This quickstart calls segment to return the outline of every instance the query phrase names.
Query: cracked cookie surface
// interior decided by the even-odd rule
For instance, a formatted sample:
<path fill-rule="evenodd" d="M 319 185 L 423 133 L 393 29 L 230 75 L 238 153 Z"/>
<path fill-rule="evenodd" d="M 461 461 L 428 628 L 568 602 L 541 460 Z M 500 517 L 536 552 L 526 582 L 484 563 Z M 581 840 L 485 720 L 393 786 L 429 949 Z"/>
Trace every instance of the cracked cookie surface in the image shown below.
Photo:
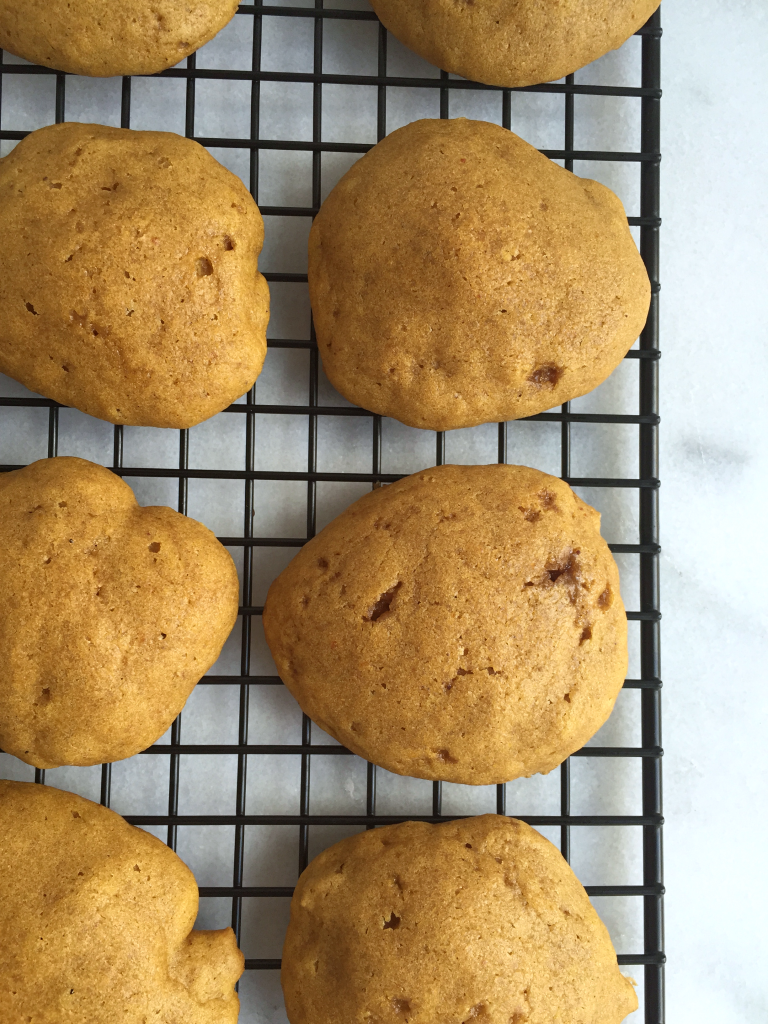
<path fill-rule="evenodd" d="M 631 982 L 620 973 L 610 938 L 579 882 L 557 849 L 525 823 L 493 814 L 436 825 L 412 821 L 358 833 L 328 848 L 310 863 L 296 886 L 283 956 L 282 982 L 290 1024 L 346 1024 L 353 1020 L 380 1024 L 551 1024 L 555 1021 L 618 1024 L 638 1006 Z"/>
<path fill-rule="evenodd" d="M 497 783 L 552 770 L 596 732 L 611 712 L 627 669 L 627 628 L 616 563 L 600 533 L 600 516 L 560 480 L 525 466 L 438 466 L 379 488 L 359 499 L 307 544 L 270 587 L 263 616 L 266 637 L 281 677 L 308 716 L 350 750 L 397 774 L 471 784 Z"/>
<path fill-rule="evenodd" d="M 45 0 L 26 0 L 22 5 L 14 0 L 0 0 L 0 48 L 32 62 L 73 74 L 100 77 L 153 74 L 178 63 L 207 42 L 232 19 L 237 9 L 238 0 L 161 0 Z"/>
<path fill-rule="evenodd" d="M 113 423 L 186 429 L 218 413 L 250 389 L 261 370 L 266 351 L 269 291 L 257 265 L 264 238 L 262 217 L 246 186 L 196 142 L 170 133 L 120 129 L 96 125 L 64 123 L 33 131 L 0 161 L 0 228 L 4 241 L 0 259 L 0 369 L 35 392 Z"/>
<path fill-rule="evenodd" d="M 386 28 L 402 42 L 428 61 L 443 69 L 474 81 L 509 87 L 517 87 L 548 82 L 564 77 L 620 46 L 643 25 L 659 5 L 660 0 L 371 0 L 371 4 Z"/>
<path fill-rule="evenodd" d="M 139 507 L 130 487 L 108 469 L 77 458 L 59 457 L 0 475 L 0 659 L 4 669 L 0 694 L 0 748 L 41 769 L 63 765 L 90 765 L 127 758 L 154 743 L 170 726 L 198 681 L 215 661 L 237 618 L 239 587 L 237 572 L 228 552 L 205 526 L 166 507 Z"/>
<path fill-rule="evenodd" d="M 356 163 L 333 189 L 313 223 L 309 241 L 309 288 L 318 346 L 328 378 L 342 395 L 361 407 L 421 429 L 445 430 L 533 415 L 593 390 L 616 368 L 644 327 L 650 300 L 650 283 L 619 198 L 603 185 L 565 171 L 513 133 L 495 124 L 461 119 L 417 121 L 390 134 Z"/>
<path fill-rule="evenodd" d="M 108 809 L 76 795 L 46 786 L 1 780 L 0 793 L 0 1018 L 8 1024 L 33 1021 L 37 1024 L 156 1024 L 236 1024 L 239 1004 L 234 986 L 245 964 L 231 929 L 193 931 L 198 909 L 198 887 L 190 870 L 165 844 Z"/>

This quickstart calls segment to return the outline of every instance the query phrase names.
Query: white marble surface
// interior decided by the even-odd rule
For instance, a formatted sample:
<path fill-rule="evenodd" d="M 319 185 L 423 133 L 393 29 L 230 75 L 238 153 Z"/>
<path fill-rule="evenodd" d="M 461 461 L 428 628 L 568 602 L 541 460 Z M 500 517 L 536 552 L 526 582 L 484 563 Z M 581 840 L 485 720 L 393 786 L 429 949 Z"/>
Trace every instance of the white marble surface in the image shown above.
<path fill-rule="evenodd" d="M 662 410 L 663 651 L 669 1021 L 755 1024 L 766 1021 L 765 856 L 766 587 L 760 535 L 766 501 L 765 313 L 766 9 L 762 0 L 734 0 L 725 12 L 711 0 L 665 0 L 663 53 Z M 574 813 L 639 813 L 639 761 L 574 760 Z M 574 868 L 586 884 L 640 882 L 639 833 L 625 829 L 574 830 Z M 576 148 L 639 149 L 639 103 L 579 96 L 576 111 Z M 574 475 L 637 475 L 636 428 L 574 427 Z M 180 809 L 193 814 L 232 808 L 235 782 L 233 757 L 182 758 Z M 163 813 L 167 802 L 167 764 L 162 757 L 137 757 L 114 767 L 113 806 L 124 813 Z M 346 813 L 364 810 L 365 773 L 359 758 L 313 758 L 311 811 Z M 235 742 L 236 688 L 200 686 L 183 712 L 183 742 Z M 249 828 L 245 884 L 292 884 L 296 877 L 294 830 L 286 828 Z M 375 141 L 375 91 L 331 86 L 324 88 L 324 136 L 341 140 Z M 217 137 L 247 135 L 248 88 L 242 83 L 200 82 L 196 132 Z M 298 759 L 262 756 L 250 769 L 248 812 L 294 813 L 298 802 Z M 319 422 L 318 469 L 370 469 L 370 421 L 324 417 Z M 262 86 L 262 137 L 311 138 L 311 86 Z M 245 453 L 241 417 L 223 414 L 190 432 L 191 466 L 240 468 Z M 203 885 L 231 884 L 230 829 L 180 829 L 179 850 Z M 266 152 L 261 161 L 261 204 L 311 204 L 308 155 Z M 139 79 L 133 85 L 133 127 L 183 131 L 183 82 Z M 260 417 L 257 468 L 304 468 L 307 426 L 302 417 Z M 326 23 L 325 71 L 347 73 L 375 71 L 375 34 L 369 24 Z M 52 120 L 52 79 L 5 77 L 2 128 L 33 128 Z M 251 742 L 297 742 L 300 722 L 297 706 L 283 689 L 261 687 L 252 695 Z M 296 537 L 304 531 L 304 486 L 263 484 L 257 491 L 257 533 Z M 0 409 L 0 462 L 26 462 L 46 455 L 47 412 Z M 307 71 L 311 58 L 311 23 L 302 19 L 266 19 L 263 68 Z M 192 481 L 189 512 L 224 536 L 241 532 L 242 486 Z M 258 402 L 305 403 L 308 355 L 272 349 L 257 387 Z M 562 146 L 562 98 L 516 94 L 512 128 L 542 148 Z M 287 900 L 246 901 L 243 946 L 247 956 L 279 956 Z M 66 118 L 119 123 L 120 83 L 68 78 Z M 61 411 L 59 453 L 111 462 L 112 428 L 74 411 Z M 301 272 L 305 267 L 306 220 L 268 217 L 263 269 Z M 559 426 L 546 424 L 512 424 L 509 459 L 559 473 Z M 384 471 L 411 472 L 434 460 L 433 435 L 384 422 Z M 242 984 L 243 1024 L 278 1024 L 285 1021 L 276 974 L 250 971 Z M 179 442 L 174 432 L 126 427 L 125 465 L 175 465 Z M 573 404 L 583 411 L 636 412 L 637 363 L 625 362 L 602 388 Z M 309 324 L 305 288 L 275 284 L 270 337 L 306 337 Z M 596 899 L 620 953 L 641 951 L 642 924 L 638 899 Z M 635 495 L 592 491 L 583 495 L 602 509 L 604 533 L 611 541 L 636 541 Z M 198 67 L 249 66 L 250 28 L 241 17 L 198 55 Z M 430 785 L 379 773 L 379 811 L 429 813 Z M 509 785 L 509 813 L 558 813 L 558 782 L 557 773 Z M 580 81 L 639 85 L 639 40 L 578 74 Z M 489 462 L 496 458 L 496 427 L 487 426 L 448 435 L 448 461 Z M 576 172 L 599 178 L 619 192 L 630 214 L 640 213 L 637 165 L 577 164 Z M 388 128 L 438 113 L 436 91 L 390 89 Z M 594 743 L 639 744 L 637 691 L 623 691 L 612 718 Z M 445 813 L 481 812 L 495 808 L 492 790 L 445 786 Z M 500 120 L 499 97 L 470 91 L 453 96 L 450 114 Z M 359 485 L 319 486 L 319 527 L 366 489 Z M 256 603 L 291 554 L 285 548 L 257 551 Z M 98 769 L 59 769 L 47 781 L 98 798 Z M 150 478 L 130 478 L 142 503 L 175 503 L 174 483 Z M 393 41 L 389 67 L 392 74 L 436 73 Z M 637 608 L 637 576 L 633 556 L 619 556 L 625 602 Z M 324 195 L 355 158 L 333 154 L 323 157 Z M 228 900 L 204 900 L 200 924 L 214 927 L 228 922 Z M 237 630 L 214 671 L 238 673 L 240 639 Z M 256 622 L 252 671 L 274 671 Z M 248 159 L 238 150 L 216 149 L 213 155 L 246 176 Z M 317 827 L 310 837 L 314 853 L 349 830 Z M 0 775 L 29 777 L 21 763 L 0 755 Z M 345 404 L 324 382 L 321 402 Z M 3 394 L 24 394 L 19 384 L 0 379 Z M 637 675 L 635 632 L 631 628 L 631 675 Z M 339 0 L 337 7 L 365 6 L 364 0 Z"/>
<path fill-rule="evenodd" d="M 767 577 L 762 568 L 768 500 L 768 406 L 766 402 L 768 321 L 766 166 L 768 162 L 768 8 L 763 0 L 668 0 L 664 4 L 663 72 L 662 277 L 661 450 L 663 571 L 662 575 L 666 850 L 668 1020 L 675 1023 L 762 1024 L 768 1019 L 768 885 L 766 878 L 768 787 L 765 748 L 768 701 Z"/>

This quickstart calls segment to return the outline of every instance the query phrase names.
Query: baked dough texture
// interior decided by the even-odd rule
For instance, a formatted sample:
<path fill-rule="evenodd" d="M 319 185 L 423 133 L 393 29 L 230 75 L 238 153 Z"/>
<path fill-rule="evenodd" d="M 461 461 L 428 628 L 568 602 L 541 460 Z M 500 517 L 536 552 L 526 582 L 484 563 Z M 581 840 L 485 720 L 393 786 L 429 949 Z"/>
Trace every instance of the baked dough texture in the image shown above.
<path fill-rule="evenodd" d="M 621 201 L 606 187 L 560 168 L 514 134 L 487 121 L 420 120 L 390 134 L 351 168 L 329 195 L 314 222 L 309 238 L 309 288 L 319 349 L 328 378 L 341 394 L 359 406 L 415 427 L 443 430 L 532 415 L 591 391 L 614 370 L 643 329 L 650 301 L 649 279 L 631 235 Z"/>
<path fill-rule="evenodd" d="M 497 783 L 552 770 L 596 732 L 611 712 L 627 669 L 627 627 L 616 564 L 599 531 L 600 516 L 559 479 L 526 467 L 494 466 L 445 466 L 421 472 L 364 495 L 306 545 L 270 587 L 264 611 L 264 628 L 279 674 L 306 714 L 351 751 L 397 774 L 469 784 Z"/>
<path fill-rule="evenodd" d="M 402 42 L 432 64 L 469 79 L 497 86 L 516 87 L 548 82 L 564 77 L 621 45 L 646 22 L 659 5 L 660 0 L 371 0 L 371 5 L 387 29 Z"/>
<path fill-rule="evenodd" d="M 74 0 L 0 0 L 0 48 L 35 63 L 74 74 L 98 77 L 153 74 L 176 64 L 207 42 L 229 22 L 237 10 L 239 0 Z"/>
<path fill-rule="evenodd" d="M 66 122 L 34 131 L 0 162 L 0 231 L 4 239 L 0 257 L 0 370 L 47 397 L 114 423 L 182 428 L 192 426 L 222 410 L 251 387 L 264 362 L 269 307 L 268 286 L 256 267 L 264 239 L 262 216 L 245 186 L 196 142 L 170 133 L 137 131 Z"/>
<path fill-rule="evenodd" d="M 620 973 L 609 935 L 573 872 L 555 847 L 525 823 L 493 814 L 435 825 L 413 821 L 362 832 L 331 846 L 312 861 L 299 880 L 291 905 L 291 915 L 283 953 L 282 982 L 290 1024 L 347 1024 L 359 1021 L 395 1024 L 618 1024 L 639 1005 L 630 981 Z"/>
<path fill-rule="evenodd" d="M 129 486 L 107 469 L 77 458 L 64 457 L 39 461 L 21 470 L 0 475 L 0 748 L 35 766 L 89 765 L 126 758 L 148 747 L 164 733 L 181 710 L 196 683 L 214 663 L 237 618 L 239 591 L 237 572 L 228 552 L 205 526 L 166 507 L 139 507 Z"/>
<path fill-rule="evenodd" d="M 78 796 L 49 787 L 2 780 L 0 784 L 0 1016 L 5 1024 L 151 1024 L 236 1024 L 239 1002 L 233 987 L 245 967 L 232 930 L 192 931 L 198 908 L 198 890 L 193 875 L 175 853 L 153 836 L 128 824 L 118 814 Z"/>

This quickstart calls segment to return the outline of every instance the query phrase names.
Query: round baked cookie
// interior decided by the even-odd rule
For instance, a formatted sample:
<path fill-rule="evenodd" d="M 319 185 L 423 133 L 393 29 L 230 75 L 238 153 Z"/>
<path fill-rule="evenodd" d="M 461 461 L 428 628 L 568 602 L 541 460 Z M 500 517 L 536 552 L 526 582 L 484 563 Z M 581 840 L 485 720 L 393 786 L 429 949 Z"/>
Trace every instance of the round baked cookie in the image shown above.
<path fill-rule="evenodd" d="M 263 616 L 265 634 L 280 676 L 303 709 L 316 723 L 355 753 L 397 774 L 485 786 L 552 770 L 593 735 L 609 716 L 627 669 L 627 629 L 616 564 L 599 531 L 600 516 L 559 479 L 526 467 L 494 466 L 444 466 L 418 473 L 364 495 L 306 545 L 270 587 Z"/>
<path fill-rule="evenodd" d="M 495 0 L 371 0 L 371 5 L 387 29 L 402 42 L 432 64 L 469 79 L 497 86 L 516 87 L 547 82 L 564 77 L 621 45 L 644 24 L 659 5 L 659 0 Z"/>
<path fill-rule="evenodd" d="M 232 19 L 238 7 L 238 0 L 153 0 L 54 0 L 26 0 L 22 5 L 15 0 L 0 0 L 0 48 L 35 63 L 73 74 L 98 77 L 153 74 L 176 64 L 210 40 Z"/>
<path fill-rule="evenodd" d="M 139 1024 L 182 1021 L 186 1024 L 237 1024 L 239 1000 L 233 988 L 245 965 L 232 930 L 192 931 L 198 909 L 198 888 L 191 872 L 171 849 L 153 836 L 128 824 L 116 813 L 73 794 L 45 786 L 1 780 L 0 787 L 0 1017 L 6 1023 L 33 1021 L 37 1024 Z"/>
<path fill-rule="evenodd" d="M 525 823 L 493 814 L 435 825 L 412 821 L 361 832 L 328 848 L 311 862 L 300 878 L 293 897 L 282 962 L 282 985 L 290 1024 L 347 1024 L 352 1021 L 375 1021 L 379 1024 L 466 1024 L 476 1019 L 483 1024 L 619 1023 L 639 1005 L 631 983 L 621 972 L 607 931 L 571 869 L 556 848 Z"/>
<path fill-rule="evenodd" d="M 628 227 L 621 201 L 606 187 L 563 170 L 511 132 L 490 123 L 457 119 L 418 121 L 392 133 L 352 167 L 329 195 L 313 224 L 309 241 L 309 287 L 319 350 L 328 379 L 347 399 L 362 407 L 415 427 L 443 430 L 532 415 L 593 390 L 617 366 L 644 327 L 650 299 L 649 279 Z"/>
<path fill-rule="evenodd" d="M 269 300 L 268 286 L 256 267 L 263 240 L 262 216 L 245 186 L 196 142 L 173 134 L 64 123 L 40 129 L 25 138 L 0 164 L 0 229 L 4 242 L 0 255 L 0 370 L 45 396 L 113 423 L 185 428 L 211 417 L 249 390 L 259 373 L 265 356 Z"/>
<path fill-rule="evenodd" d="M 0 474 L 0 660 L 0 748 L 39 768 L 94 764 L 124 759 L 148 747 L 168 729 L 195 685 L 215 661 L 238 615 L 239 582 L 230 554 L 205 526 L 166 507 L 139 507 L 129 486 L 107 469 L 76 458 L 63 457 L 36 462 L 21 470 Z"/>

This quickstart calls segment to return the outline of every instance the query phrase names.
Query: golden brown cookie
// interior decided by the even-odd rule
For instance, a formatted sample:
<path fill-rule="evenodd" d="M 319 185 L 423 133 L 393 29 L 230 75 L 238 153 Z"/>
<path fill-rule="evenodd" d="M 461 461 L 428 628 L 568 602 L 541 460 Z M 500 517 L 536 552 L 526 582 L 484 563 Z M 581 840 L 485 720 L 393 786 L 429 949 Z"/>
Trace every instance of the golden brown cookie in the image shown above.
<path fill-rule="evenodd" d="M 490 123 L 459 119 L 418 121 L 392 133 L 353 166 L 332 191 L 313 224 L 309 244 L 309 287 L 319 349 L 329 380 L 350 402 L 415 427 L 443 430 L 532 415 L 591 391 L 611 373 L 643 329 L 651 296 L 648 277 L 628 227 L 621 201 L 606 187 L 563 170 L 511 132 Z"/>
<path fill-rule="evenodd" d="M 554 846 L 522 821 L 490 815 L 437 825 L 411 821 L 359 833 L 325 850 L 304 870 L 295 891 L 283 954 L 282 983 L 290 1024 L 347 1024 L 351 1021 L 404 1024 L 617 1024 L 638 1005 L 631 982 L 620 973 L 609 935 L 571 869 Z"/>
<path fill-rule="evenodd" d="M 609 716 L 627 669 L 627 629 L 616 564 L 599 530 L 600 516 L 559 479 L 526 467 L 496 466 L 445 466 L 418 473 L 364 495 L 307 544 L 270 587 L 264 611 L 264 630 L 280 676 L 303 709 L 319 725 L 356 754 L 400 775 L 482 785 L 550 771 L 591 737 Z"/>
<path fill-rule="evenodd" d="M 564 77 L 621 45 L 644 24 L 659 5 L 659 0 L 486 0 L 371 0 L 371 5 L 387 29 L 402 42 L 431 63 L 471 80 L 499 86 L 516 87 L 547 82 Z"/>
<path fill-rule="evenodd" d="M 269 299 L 267 284 L 256 267 L 264 236 L 260 212 L 244 185 L 197 143 L 170 133 L 143 132 L 82 124 L 59 124 L 32 132 L 0 164 L 0 229 L 4 242 L 0 256 L 0 370 L 45 396 L 114 423 L 187 428 L 215 414 L 246 392 L 259 374 L 265 354 Z"/>
<path fill-rule="evenodd" d="M 193 875 L 176 854 L 153 836 L 128 824 L 116 813 L 71 793 L 28 783 L 0 781 L 0 1018 L 7 1024 L 33 1021 L 37 1024 L 176 1024 L 236 1024 L 239 1002 L 233 987 L 245 967 L 232 930 L 192 931 L 198 908 L 198 890 Z"/>
<path fill-rule="evenodd" d="M 26 0 L 22 5 L 15 0 L 0 0 L 0 48 L 33 62 L 74 74 L 98 77 L 153 74 L 176 64 L 207 42 L 229 22 L 237 10 L 239 0 L 152 0 L 42 0 Z"/>
<path fill-rule="evenodd" d="M 157 741 L 178 715 L 196 683 L 215 661 L 238 615 L 239 582 L 231 556 L 205 526 L 166 507 L 139 507 L 129 486 L 107 469 L 74 457 L 42 460 L 20 470 L 0 475 L 0 636 L 0 748 L 41 769 L 63 765 L 90 765 L 129 757 Z"/>

